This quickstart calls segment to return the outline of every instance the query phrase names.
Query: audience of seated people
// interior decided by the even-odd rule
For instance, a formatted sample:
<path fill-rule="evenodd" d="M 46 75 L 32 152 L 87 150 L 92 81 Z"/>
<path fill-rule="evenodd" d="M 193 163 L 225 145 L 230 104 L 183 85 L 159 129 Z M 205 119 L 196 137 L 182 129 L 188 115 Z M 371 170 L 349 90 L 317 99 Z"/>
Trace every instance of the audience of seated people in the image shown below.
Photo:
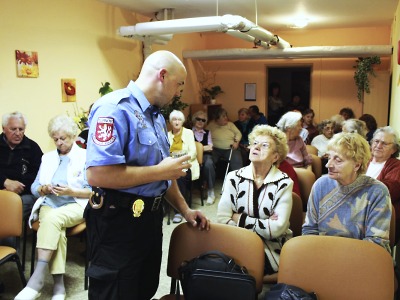
<path fill-rule="evenodd" d="M 396 131 L 390 126 L 386 126 L 377 129 L 375 132 L 371 141 L 371 150 L 372 158 L 369 163 L 366 173 L 367 175 L 380 181 L 386 185 L 389 190 L 391 201 L 394 207 L 396 215 L 396 244 L 400 237 L 400 160 L 397 159 L 400 149 L 399 137 Z"/>
<path fill-rule="evenodd" d="M 248 157 L 249 155 L 249 148 L 248 150 L 249 143 L 248 136 L 251 131 L 250 125 L 250 120 L 249 109 L 245 108 L 241 108 L 238 112 L 238 119 L 234 123 L 238 129 L 239 129 L 242 135 L 242 137 L 239 143 L 239 149 L 242 155 L 243 166 L 244 165 L 248 165 L 250 162 Z"/>
<path fill-rule="evenodd" d="M 293 167 L 311 169 L 312 157 L 307 153 L 306 145 L 303 140 L 299 135 L 302 128 L 302 114 L 298 112 L 288 112 L 283 115 L 276 126 L 286 134 L 289 148 L 286 159 Z"/>
<path fill-rule="evenodd" d="M 356 133 L 339 133 L 328 142 L 328 175 L 320 177 L 314 184 L 309 198 L 305 222 L 302 229 L 302 234 L 338 236 L 371 241 L 381 246 L 390 253 L 389 236 L 391 213 L 391 205 L 389 192 L 386 186 L 377 180 L 365 175 L 371 154 L 368 143 L 365 138 Z"/>
<path fill-rule="evenodd" d="M 293 235 L 289 227 L 289 222 L 292 206 L 292 193 L 293 181 L 275 166 L 285 159 L 288 148 L 285 134 L 278 129 L 267 125 L 257 125 L 249 135 L 250 145 L 250 152 L 249 156 L 251 163 L 247 166 L 235 171 L 230 172 L 227 176 L 227 184 L 219 202 L 217 215 L 219 223 L 242 227 L 257 233 L 265 244 L 265 258 L 264 274 L 266 275 L 278 272 L 280 251 L 285 242 Z"/>
<path fill-rule="evenodd" d="M 177 157 L 184 155 L 190 155 L 189 163 L 191 164 L 191 168 L 186 170 L 186 175 L 177 179 L 177 184 L 189 207 L 191 207 L 190 198 L 191 181 L 199 178 L 200 167 L 197 161 L 197 154 L 193 131 L 182 126 L 185 120 L 185 116 L 181 111 L 173 110 L 169 116 L 169 122 L 171 126 L 171 129 L 168 133 L 168 137 L 170 144 L 170 152 L 172 156 L 177 155 Z M 176 211 L 173 220 L 174 223 L 180 223 L 184 217 Z"/>
<path fill-rule="evenodd" d="M 195 141 L 202 143 L 203 147 L 203 156 L 202 177 L 206 183 L 208 196 L 206 203 L 208 205 L 212 205 L 215 201 L 215 193 L 214 189 L 216 177 L 215 165 L 212 158 L 213 145 L 212 140 L 212 131 L 204 129 L 207 123 L 207 114 L 203 111 L 196 111 L 192 117 L 192 121 L 194 125 L 192 129 L 194 135 Z"/>
<path fill-rule="evenodd" d="M 376 119 L 371 115 L 369 114 L 364 114 L 358 119 L 365 122 L 367 129 L 366 137 L 368 142 L 370 142 L 372 139 L 374 133 L 378 126 L 377 123 Z"/>
<path fill-rule="evenodd" d="M 323 120 L 319 125 L 318 123 L 318 129 L 321 134 L 317 136 L 312 140 L 311 145 L 317 148 L 318 152 L 318 156 L 321 158 L 322 166 L 322 174 L 326 174 L 328 170 L 327 171 L 326 165 L 328 157 L 327 148 L 328 143 L 331 138 L 332 138 L 334 134 L 333 129 L 334 131 L 334 122 L 329 119 L 325 119 L 327 120 Z"/>
<path fill-rule="evenodd" d="M 317 128 L 314 124 L 314 120 L 315 114 L 313 110 L 311 109 L 305 109 L 302 113 L 302 127 L 305 128 L 308 132 L 308 134 L 305 140 L 306 145 L 310 145 L 313 138 L 317 136 L 319 132 Z"/>
<path fill-rule="evenodd" d="M 52 299 L 62 300 L 67 296 L 64 284 L 64 278 L 66 262 L 67 247 L 66 228 L 72 227 L 84 221 L 83 214 L 92 190 L 86 180 L 85 172 L 86 150 L 79 147 L 75 142 L 79 130 L 72 118 L 61 114 L 51 119 L 48 126 L 48 133 L 54 142 L 57 149 L 43 155 L 39 171 L 31 187 L 31 192 L 38 199 L 33 206 L 29 222 L 39 220 L 40 224 L 37 234 L 37 261 L 35 269 L 25 288 L 16 296 L 15 300 L 37 299 L 44 284 L 47 268 L 52 275 L 54 283 Z"/>
<path fill-rule="evenodd" d="M 215 166 L 221 158 L 225 160 L 230 162 L 229 165 L 230 170 L 236 170 L 240 169 L 243 165 L 242 158 L 239 148 L 239 143 L 242 137 L 242 135 L 238 128 L 230 121 L 228 119 L 227 113 L 225 109 L 219 108 L 216 112 L 215 119 L 211 121 L 205 129 L 212 131 L 212 136 L 213 148 L 212 155 Z"/>
<path fill-rule="evenodd" d="M 292 167 L 311 169 L 312 158 L 307 152 L 305 145 L 310 144 L 316 147 L 322 160 L 323 174 L 329 174 L 315 181 L 308 203 L 306 220 L 303 226 L 303 234 L 316 234 L 335 235 L 368 240 L 379 244 L 390 252 L 389 244 L 390 198 L 396 213 L 396 244 L 400 237 L 400 162 L 397 158 L 400 150 L 400 142 L 396 131 L 388 126 L 377 129 L 377 122 L 371 114 L 365 114 L 356 120 L 351 108 L 342 108 L 339 114 L 318 124 L 319 135 L 314 123 L 314 110 L 305 108 L 303 115 L 293 110 L 281 116 L 275 127 L 257 124 L 267 124 L 267 120 L 255 105 L 238 110 L 238 120 L 234 123 L 230 122 L 225 109 L 218 109 L 215 120 L 207 126 L 207 113 L 199 111 L 192 115 L 193 132 L 183 127 L 185 116 L 181 111 L 172 111 L 169 118 L 172 129 L 168 134 L 172 152 L 185 151 L 191 156 L 192 168 L 177 182 L 186 200 L 191 181 L 198 178 L 200 169 L 196 157 L 195 140 L 204 145 L 203 168 L 203 177 L 207 184 L 208 192 L 207 205 L 215 203 L 216 162 L 222 158 L 230 163 L 230 171 L 218 208 L 218 222 L 252 229 L 264 240 L 266 253 L 265 274 L 273 274 L 279 270 L 279 252 L 285 240 L 291 237 L 289 222 L 292 191 L 300 195 L 300 189 L 296 173 Z M 31 220 L 39 219 L 41 226 L 38 232 L 38 261 L 35 270 L 26 287 L 14 299 L 34 299 L 40 295 L 47 266 L 54 279 L 53 293 L 57 299 L 65 299 L 64 277 L 66 260 L 66 246 L 65 229 L 83 222 L 83 207 L 90 195 L 90 187 L 83 177 L 72 179 L 66 174 L 70 168 L 84 169 L 86 153 L 74 144 L 78 128 L 71 118 L 64 116 L 54 117 L 49 124 L 49 134 L 58 149 L 45 154 L 41 165 L 42 152 L 39 145 L 25 136 L 26 118 L 18 112 L 3 115 L 3 132 L 0 141 L 0 174 L 3 178 L 3 188 L 20 194 L 24 205 L 24 216 L 31 214 Z M 69 215 L 68 225 L 64 223 L 58 231 L 46 225 L 54 220 L 58 222 L 63 215 Z M 307 138 L 303 141 L 300 136 L 302 128 L 308 130 Z M 266 196 L 272 188 L 278 189 L 272 198 Z M 5 164 L 11 156 L 19 159 L 12 164 Z M 175 214 L 173 222 L 182 222 L 182 216 Z M 251 197 L 234 198 L 241 193 L 248 193 Z M 355 207 L 357 197 L 369 201 L 357 202 L 357 211 Z M 367 138 L 371 144 L 369 148 L 362 137 Z M 353 226 L 354 217 L 361 226 Z M 50 164 L 56 160 L 60 161 L 55 167 Z M 244 203 L 244 198 L 253 200 L 249 203 Z M 286 184 L 285 188 L 279 189 L 280 184 Z M 25 161 L 30 162 L 23 166 L 18 166 Z M 258 211 L 251 209 L 257 205 Z"/>

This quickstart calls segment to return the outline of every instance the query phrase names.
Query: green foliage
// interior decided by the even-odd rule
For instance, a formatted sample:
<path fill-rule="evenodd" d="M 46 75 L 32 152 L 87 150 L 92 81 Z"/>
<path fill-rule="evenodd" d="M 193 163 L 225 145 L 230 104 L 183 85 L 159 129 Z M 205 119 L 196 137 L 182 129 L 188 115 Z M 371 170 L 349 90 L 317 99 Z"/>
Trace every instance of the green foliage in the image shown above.
<path fill-rule="evenodd" d="M 362 101 L 364 92 L 370 93 L 369 76 L 370 74 L 376 76 L 373 69 L 373 65 L 381 63 L 380 57 L 376 56 L 371 57 L 359 57 L 356 61 L 357 65 L 355 66 L 356 70 L 354 76 L 355 83 L 358 89 L 357 94 L 359 101 Z"/>
<path fill-rule="evenodd" d="M 172 111 L 175 110 L 183 111 L 185 108 L 189 106 L 188 104 L 181 101 L 180 98 L 182 97 L 178 96 L 175 96 L 172 101 L 160 109 L 162 114 L 166 120 L 169 120 L 169 116 Z"/>
<path fill-rule="evenodd" d="M 110 83 L 109 82 L 105 82 L 104 84 L 102 83 L 101 82 L 102 86 L 99 90 L 99 94 L 102 96 L 103 96 L 113 91 L 114 90 L 110 87 Z"/>
<path fill-rule="evenodd" d="M 220 86 L 216 85 L 218 86 L 213 86 L 209 88 L 205 88 L 203 89 L 204 93 L 205 93 L 211 97 L 211 99 L 215 99 L 216 96 L 222 93 L 223 93 L 223 92 Z"/>

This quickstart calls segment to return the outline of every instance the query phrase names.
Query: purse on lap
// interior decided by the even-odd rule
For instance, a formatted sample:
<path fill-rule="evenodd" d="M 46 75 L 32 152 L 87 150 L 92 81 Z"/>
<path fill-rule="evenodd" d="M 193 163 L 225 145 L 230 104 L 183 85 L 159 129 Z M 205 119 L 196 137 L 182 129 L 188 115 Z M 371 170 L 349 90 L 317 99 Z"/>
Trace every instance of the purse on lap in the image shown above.
<path fill-rule="evenodd" d="M 179 269 L 179 274 L 185 300 L 255 300 L 257 296 L 255 281 L 254 277 L 248 274 L 247 269 L 236 264 L 234 259 L 219 251 L 209 251 L 189 261 L 183 262 Z"/>

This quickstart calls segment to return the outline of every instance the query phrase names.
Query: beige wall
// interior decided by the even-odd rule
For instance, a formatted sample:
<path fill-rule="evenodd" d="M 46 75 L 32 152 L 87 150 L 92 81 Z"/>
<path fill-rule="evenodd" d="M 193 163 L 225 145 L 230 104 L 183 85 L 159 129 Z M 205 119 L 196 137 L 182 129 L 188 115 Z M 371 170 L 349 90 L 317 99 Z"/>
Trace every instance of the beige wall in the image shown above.
<path fill-rule="evenodd" d="M 397 54 L 399 51 L 398 43 L 400 40 L 400 25 L 399 21 L 400 17 L 400 1 L 399 3 L 396 12 L 395 16 L 395 20 L 392 27 L 392 38 L 393 52 L 394 54 L 392 62 L 392 79 L 390 115 L 390 123 L 389 125 L 394 127 L 400 133 L 400 116 L 399 118 L 400 107 L 400 62 L 397 58 Z"/>
<path fill-rule="evenodd" d="M 77 85 L 77 98 L 79 107 L 86 108 L 99 97 L 98 91 L 102 82 L 109 81 L 115 89 L 125 86 L 132 77 L 137 76 L 142 60 L 140 43 L 130 40 L 117 37 L 115 33 L 117 26 L 138 23 L 138 18 L 132 13 L 105 4 L 99 1 L 91 0 L 82 1 L 78 0 L 46 0 L 36 1 L 22 0 L 20 1 L 1 1 L 0 18 L 1 22 L 0 33 L 0 67 L 0 109 L 1 115 L 7 112 L 18 110 L 27 115 L 29 123 L 26 132 L 27 136 L 37 141 L 45 152 L 54 148 L 53 144 L 47 134 L 47 125 L 50 118 L 66 111 L 73 112 L 73 104 L 61 102 L 61 78 L 75 78 Z M 16 78 L 15 53 L 16 49 L 30 51 L 37 51 L 39 56 L 39 78 Z"/>
<path fill-rule="evenodd" d="M 130 79 L 137 77 L 143 59 L 141 42 L 118 37 L 115 32 L 118 27 L 149 20 L 140 15 L 93 0 L 57 0 L 56 4 L 51 0 L 32 1 L 23 0 L 19 1 L 2 1 L 0 16 L 1 23 L 0 32 L 0 67 L 0 113 L 4 113 L 19 110 L 27 115 L 29 122 L 26 134 L 37 141 L 45 151 L 55 148 L 47 134 L 47 124 L 50 118 L 57 114 L 74 111 L 71 103 L 61 103 L 61 78 L 75 78 L 77 82 L 77 97 L 79 107 L 86 108 L 98 98 L 98 90 L 102 82 L 109 81 L 114 89 L 124 87 Z M 225 92 L 216 99 L 226 107 L 231 118 L 236 120 L 236 112 L 240 107 L 255 104 L 243 100 L 245 82 L 257 82 L 257 105 L 265 111 L 266 81 L 266 67 L 270 65 L 306 64 L 312 66 L 312 97 L 311 104 L 317 113 L 317 120 L 327 117 L 343 106 L 352 106 L 358 115 L 363 111 L 362 104 L 357 101 L 355 85 L 352 80 L 354 59 L 314 59 L 308 60 L 221 61 L 200 62 L 189 60 L 184 61 L 189 73 L 183 99 L 187 103 L 200 103 L 199 90 L 196 73 L 201 68 L 217 71 L 217 84 L 221 85 Z M 395 37 L 393 43 L 396 47 L 400 34 L 396 24 L 392 28 L 371 28 L 324 30 L 313 32 L 302 31 L 294 32 L 275 32 L 295 46 L 318 45 L 348 45 L 391 44 L 391 35 Z M 153 46 L 153 50 L 164 49 L 170 50 L 182 57 L 182 50 L 251 47 L 248 43 L 222 34 L 196 34 L 177 35 L 165 46 Z M 15 53 L 16 49 L 39 52 L 40 77 L 35 79 L 16 78 Z M 382 72 L 390 72 L 390 64 L 393 70 L 393 81 L 390 125 L 400 127 L 400 123 L 395 119 L 395 114 L 400 108 L 399 68 L 396 61 L 387 60 L 380 68 Z M 399 7 L 396 14 L 399 19 Z"/>

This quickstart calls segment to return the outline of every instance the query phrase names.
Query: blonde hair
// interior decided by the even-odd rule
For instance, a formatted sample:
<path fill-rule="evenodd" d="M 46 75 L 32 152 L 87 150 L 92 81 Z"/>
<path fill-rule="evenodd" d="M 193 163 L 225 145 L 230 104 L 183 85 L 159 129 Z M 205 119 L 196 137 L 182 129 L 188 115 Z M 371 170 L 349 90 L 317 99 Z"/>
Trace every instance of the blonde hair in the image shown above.
<path fill-rule="evenodd" d="M 358 175 L 366 173 L 368 163 L 371 157 L 370 147 L 368 143 L 364 137 L 357 133 L 341 132 L 333 136 L 328 143 L 327 149 L 340 153 L 348 159 L 350 159 L 357 163 L 360 163 L 360 167 L 357 171 Z"/>
<path fill-rule="evenodd" d="M 250 144 L 253 144 L 254 141 L 257 137 L 262 136 L 268 136 L 274 140 L 276 147 L 276 152 L 278 153 L 279 157 L 276 163 L 277 167 L 286 157 L 288 152 L 288 146 L 287 141 L 286 134 L 279 129 L 278 128 L 267 125 L 256 125 L 252 131 L 248 136 Z"/>

